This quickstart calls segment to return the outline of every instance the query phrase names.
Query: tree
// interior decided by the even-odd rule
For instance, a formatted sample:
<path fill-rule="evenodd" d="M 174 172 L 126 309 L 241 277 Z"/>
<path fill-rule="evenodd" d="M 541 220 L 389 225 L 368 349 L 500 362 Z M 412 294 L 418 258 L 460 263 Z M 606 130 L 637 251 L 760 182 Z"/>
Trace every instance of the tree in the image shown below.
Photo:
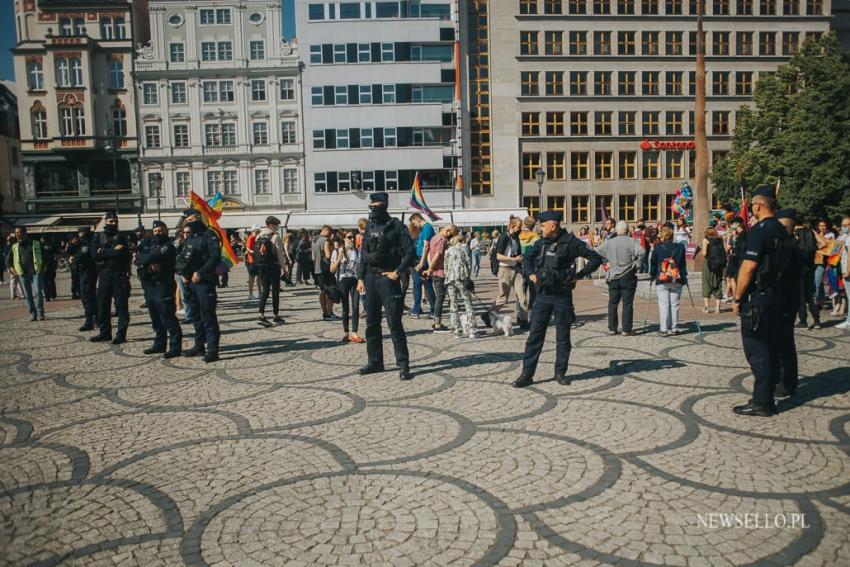
<path fill-rule="evenodd" d="M 742 176 L 749 188 L 764 183 L 772 184 L 781 179 L 780 204 L 784 207 L 793 207 L 810 219 L 826 215 L 830 216 L 850 213 L 850 75 L 850 54 L 841 48 L 834 34 L 827 34 L 817 40 L 807 40 L 798 53 L 775 73 L 761 75 L 754 91 L 754 108 L 742 107 L 739 111 L 730 153 L 716 163 L 711 173 L 711 179 L 721 200 L 730 204 L 739 202 L 738 165 L 742 167 Z"/>
<path fill-rule="evenodd" d="M 708 184 L 709 166 L 707 137 L 706 132 L 706 111 L 705 84 L 706 80 L 705 57 L 705 35 L 703 31 L 703 24 L 704 0 L 698 0 L 697 31 L 696 83 L 695 112 L 695 159 L 696 177 L 693 198 L 693 233 L 697 242 L 701 242 L 702 236 L 707 228 L 709 211 Z M 696 258 L 697 266 L 700 259 Z"/>

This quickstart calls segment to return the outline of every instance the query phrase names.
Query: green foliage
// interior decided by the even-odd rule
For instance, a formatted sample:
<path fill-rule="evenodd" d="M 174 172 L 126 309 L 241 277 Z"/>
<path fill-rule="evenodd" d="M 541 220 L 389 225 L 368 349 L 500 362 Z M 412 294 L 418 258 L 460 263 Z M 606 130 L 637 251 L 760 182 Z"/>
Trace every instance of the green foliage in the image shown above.
<path fill-rule="evenodd" d="M 745 185 L 750 188 L 763 183 L 773 183 L 781 179 L 780 204 L 784 207 L 795 207 L 808 218 L 850 213 L 850 54 L 841 48 L 834 34 L 826 34 L 817 41 L 807 40 L 798 53 L 775 73 L 760 76 L 754 91 L 755 108 L 745 106 L 740 109 L 730 152 L 713 166 L 710 177 L 722 202 L 737 203 L 739 199 L 738 167 L 740 163 Z"/>

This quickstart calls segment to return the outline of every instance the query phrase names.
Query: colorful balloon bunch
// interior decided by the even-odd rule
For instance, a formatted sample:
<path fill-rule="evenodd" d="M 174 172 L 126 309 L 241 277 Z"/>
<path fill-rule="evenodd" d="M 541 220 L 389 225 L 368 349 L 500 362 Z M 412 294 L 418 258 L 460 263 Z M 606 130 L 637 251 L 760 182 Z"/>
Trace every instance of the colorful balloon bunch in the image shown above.
<path fill-rule="evenodd" d="M 683 217 L 690 220 L 692 213 L 692 207 L 693 193 L 692 189 L 686 181 L 676 192 L 671 205 L 671 210 L 676 217 Z"/>

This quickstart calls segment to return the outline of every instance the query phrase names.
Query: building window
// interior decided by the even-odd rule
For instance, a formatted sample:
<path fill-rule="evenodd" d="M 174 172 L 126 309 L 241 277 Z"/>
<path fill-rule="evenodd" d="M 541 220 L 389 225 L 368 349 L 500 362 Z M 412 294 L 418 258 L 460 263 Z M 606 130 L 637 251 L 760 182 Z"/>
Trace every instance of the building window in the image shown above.
<path fill-rule="evenodd" d="M 396 128 L 384 128 L 384 147 L 396 147 L 397 143 L 397 132 Z"/>
<path fill-rule="evenodd" d="M 522 179 L 525 181 L 536 181 L 536 171 L 541 168 L 541 157 L 540 153 L 532 152 L 524 152 L 522 155 Z"/>
<path fill-rule="evenodd" d="M 395 47 L 393 43 L 381 43 L 381 62 L 393 62 L 395 59 Z"/>
<path fill-rule="evenodd" d="M 682 0 L 666 0 L 665 5 L 665 11 L 666 15 L 680 15 L 683 13 Z"/>
<path fill-rule="evenodd" d="M 215 25 L 215 9 L 199 9 L 200 21 L 200 25 Z"/>
<path fill-rule="evenodd" d="M 600 15 L 607 15 L 611 13 L 610 6 L 610 0 L 593 0 L 593 14 Z"/>
<path fill-rule="evenodd" d="M 75 87 L 79 87 L 83 86 L 83 79 L 82 64 L 80 58 L 71 58 L 69 61 L 71 73 L 71 86 Z"/>
<path fill-rule="evenodd" d="M 190 172 L 175 172 L 176 197 L 184 197 L 188 196 L 190 189 Z"/>
<path fill-rule="evenodd" d="M 334 105 L 344 105 L 348 104 L 348 90 L 347 86 L 343 85 L 341 86 L 336 86 L 334 89 Z"/>
<path fill-rule="evenodd" d="M 611 71 L 594 71 L 594 77 L 595 81 L 594 86 L 594 95 L 607 96 L 611 95 Z"/>
<path fill-rule="evenodd" d="M 666 179 L 680 179 L 684 177 L 683 163 L 684 157 L 682 151 L 666 151 Z"/>
<path fill-rule="evenodd" d="M 254 169 L 254 193 L 260 195 L 270 194 L 271 192 L 270 186 L 269 169 Z"/>
<path fill-rule="evenodd" d="M 660 111 L 642 111 L 642 133 L 644 136 L 659 135 L 659 119 Z"/>
<path fill-rule="evenodd" d="M 215 42 L 201 42 L 201 55 L 202 61 L 216 61 L 216 46 Z"/>
<path fill-rule="evenodd" d="M 759 32 L 759 54 L 763 56 L 774 56 L 776 53 L 776 47 L 775 32 Z"/>
<path fill-rule="evenodd" d="M 158 104 L 158 87 L 156 83 L 143 83 L 143 104 L 149 105 L 153 105 Z"/>
<path fill-rule="evenodd" d="M 545 34 L 545 54 L 548 55 L 558 56 L 563 55 L 563 33 L 559 31 L 547 31 Z"/>
<path fill-rule="evenodd" d="M 570 55 L 587 55 L 587 31 L 571 31 L 569 34 L 569 47 Z"/>
<path fill-rule="evenodd" d="M 119 137 L 125 137 L 127 134 L 127 130 L 126 109 L 122 106 L 118 106 L 112 108 L 112 131 L 114 136 Z"/>
<path fill-rule="evenodd" d="M 729 0 L 713 0 L 713 15 L 729 15 Z"/>
<path fill-rule="evenodd" d="M 539 96 L 539 84 L 538 82 L 539 72 L 522 71 L 521 74 L 521 96 Z"/>
<path fill-rule="evenodd" d="M 213 147 L 221 145 L 221 126 L 218 124 L 205 124 L 205 145 L 208 146 Z"/>
<path fill-rule="evenodd" d="M 85 20 L 82 18 L 74 18 L 73 23 L 73 27 L 74 35 L 79 37 L 85 35 Z"/>
<path fill-rule="evenodd" d="M 296 144 L 296 125 L 294 121 L 283 121 L 281 124 L 281 143 L 286 144 Z"/>
<path fill-rule="evenodd" d="M 642 15 L 658 15 L 659 11 L 659 0 L 642 0 L 641 5 L 641 11 Z"/>
<path fill-rule="evenodd" d="M 624 136 L 634 136 L 636 133 L 636 111 L 619 111 L 618 120 L 619 135 Z"/>
<path fill-rule="evenodd" d="M 644 31 L 641 36 L 642 38 L 642 54 L 646 56 L 654 56 L 659 55 L 659 32 L 655 31 Z"/>
<path fill-rule="evenodd" d="M 68 60 L 64 58 L 58 58 L 55 62 L 57 87 L 70 87 L 70 73 Z"/>
<path fill-rule="evenodd" d="M 109 88 L 113 90 L 119 90 L 124 88 L 124 67 L 122 61 L 114 60 L 110 60 L 109 65 Z"/>
<path fill-rule="evenodd" d="M 539 113 L 533 112 L 522 112 L 522 135 L 527 136 L 535 136 L 539 135 L 540 126 Z"/>
<path fill-rule="evenodd" d="M 253 143 L 255 145 L 264 145 L 268 144 L 268 123 L 264 121 L 258 121 L 252 123 Z"/>
<path fill-rule="evenodd" d="M 619 179 L 637 179 L 637 156 L 636 152 L 619 152 Z"/>
<path fill-rule="evenodd" d="M 712 111 L 712 131 L 714 135 L 729 135 L 729 111 Z"/>
<path fill-rule="evenodd" d="M 590 223 L 590 200 L 588 195 L 573 195 L 571 198 L 571 219 L 572 223 Z"/>
<path fill-rule="evenodd" d="M 100 27 L 101 39 L 106 40 L 111 40 L 114 36 L 114 32 L 112 24 L 112 19 L 108 17 L 101 17 L 100 20 Z M 62 28 L 60 22 L 60 35 L 62 35 Z"/>
<path fill-rule="evenodd" d="M 736 54 L 740 56 L 753 56 L 753 32 L 737 32 L 736 37 Z"/>
<path fill-rule="evenodd" d="M 86 132 L 84 110 L 82 106 L 70 107 L 66 106 L 59 107 L 60 125 L 60 135 L 63 137 L 77 137 L 84 136 Z"/>
<path fill-rule="evenodd" d="M 394 104 L 396 101 L 395 84 L 383 84 L 382 87 L 382 104 Z"/>
<path fill-rule="evenodd" d="M 666 111 L 666 135 L 683 135 L 683 111 Z"/>
<path fill-rule="evenodd" d="M 233 81 L 228 80 L 226 81 L 219 81 L 219 100 L 222 102 L 233 102 L 235 99 L 235 95 L 234 90 Z"/>
<path fill-rule="evenodd" d="M 264 41 L 260 40 L 252 40 L 249 44 L 249 56 L 250 60 L 265 60 L 265 46 Z"/>
<path fill-rule="evenodd" d="M 674 31 L 670 32 L 666 32 L 665 51 L 667 56 L 678 56 L 683 55 L 683 33 L 679 31 Z"/>
<path fill-rule="evenodd" d="M 724 96 L 729 94 L 729 72 L 714 71 L 712 74 L 712 94 L 716 96 Z"/>
<path fill-rule="evenodd" d="M 117 39 L 126 39 L 127 35 L 126 30 L 126 23 L 124 17 L 117 17 L 114 19 L 115 37 Z"/>
<path fill-rule="evenodd" d="M 683 73 L 680 71 L 666 71 L 666 95 L 671 96 L 679 96 L 683 94 Z"/>
<path fill-rule="evenodd" d="M 316 149 L 325 149 L 325 134 L 324 130 L 312 130 L 313 148 Z"/>
<path fill-rule="evenodd" d="M 571 159 L 570 168 L 571 166 L 570 178 L 574 180 L 590 180 L 589 171 L 589 152 L 571 152 Z"/>
<path fill-rule="evenodd" d="M 753 73 L 748 71 L 738 71 L 736 74 L 736 94 L 740 96 L 750 96 L 752 93 Z"/>
<path fill-rule="evenodd" d="M 546 89 L 546 96 L 561 96 L 564 94 L 563 85 L 563 77 L 564 73 L 560 71 L 548 71 L 545 73 Z"/>
<path fill-rule="evenodd" d="M 548 180 L 559 181 L 566 179 L 565 162 L 565 152 L 547 152 L 547 163 L 546 174 Z"/>
<path fill-rule="evenodd" d="M 171 100 L 172 104 L 185 104 L 187 101 L 187 96 L 186 83 L 181 81 L 182 82 L 174 82 L 170 84 L 171 92 Z"/>
<path fill-rule="evenodd" d="M 633 222 L 637 221 L 637 195 L 620 195 L 618 199 L 618 215 L 619 219 L 629 222 Z"/>
<path fill-rule="evenodd" d="M 614 178 L 613 167 L 613 152 L 595 152 L 595 178 L 598 180 L 611 180 Z"/>
<path fill-rule="evenodd" d="M 806 15 L 823 15 L 823 4 L 822 0 L 806 0 Z"/>
<path fill-rule="evenodd" d="M 566 213 L 566 196 L 547 196 L 546 203 L 547 201 L 547 210 L 556 210 L 562 212 L 562 215 Z"/>
<path fill-rule="evenodd" d="M 327 188 L 326 179 L 326 173 L 314 173 L 314 192 L 326 192 Z"/>
<path fill-rule="evenodd" d="M 595 31 L 593 35 L 594 41 L 594 55 L 611 55 L 611 32 L 605 31 Z"/>
<path fill-rule="evenodd" d="M 232 50 L 232 42 L 228 41 L 223 41 L 217 43 L 218 51 L 217 55 L 219 61 L 228 61 L 232 60 L 233 55 Z"/>
<path fill-rule="evenodd" d="M 642 206 L 641 217 L 647 221 L 656 221 L 660 220 L 660 200 L 661 196 L 658 194 L 648 194 L 642 196 Z"/>
<path fill-rule="evenodd" d="M 597 111 L 593 114 L 595 115 L 595 133 L 597 136 L 604 135 L 612 135 L 612 111 Z"/>
<path fill-rule="evenodd" d="M 570 117 L 571 135 L 576 136 L 584 136 L 588 135 L 588 112 L 571 112 Z"/>
<path fill-rule="evenodd" d="M 635 55 L 635 31 L 618 31 L 618 55 Z"/>
<path fill-rule="evenodd" d="M 27 72 L 28 88 L 31 90 L 44 90 L 44 83 L 43 66 L 41 61 L 33 61 L 27 64 Z"/>
<path fill-rule="evenodd" d="M 729 56 L 729 32 L 713 32 L 712 38 L 713 40 L 713 54 L 716 56 Z"/>
<path fill-rule="evenodd" d="M 161 148 L 160 127 L 157 125 L 146 125 L 145 128 L 145 146 L 148 148 Z"/>
<path fill-rule="evenodd" d="M 786 56 L 791 56 L 798 52 L 799 44 L 799 32 L 783 32 L 782 39 L 782 54 Z"/>
<path fill-rule="evenodd" d="M 783 0 L 783 15 L 787 16 L 794 15 L 799 15 L 799 0 Z"/>
<path fill-rule="evenodd" d="M 660 95 L 659 84 L 659 71 L 642 71 L 642 92 L 644 96 Z"/>
<path fill-rule="evenodd" d="M 562 0 L 544 0 L 544 13 L 553 15 L 562 14 Z"/>
<path fill-rule="evenodd" d="M 548 136 L 564 136 L 564 112 L 546 112 L 546 130 Z"/>
<path fill-rule="evenodd" d="M 522 196 L 522 205 L 526 210 L 529 216 L 535 217 L 539 210 L 539 200 L 537 196 Z"/>
<path fill-rule="evenodd" d="M 47 122 L 47 116 L 46 112 L 43 108 L 37 107 L 31 111 L 33 136 L 36 139 L 43 139 L 48 137 Z"/>
<path fill-rule="evenodd" d="M 59 21 L 59 35 L 63 37 L 67 37 L 72 35 L 72 22 L 70 18 L 61 18 Z"/>
<path fill-rule="evenodd" d="M 520 0 L 520 14 L 526 15 L 537 14 L 537 0 Z"/>
<path fill-rule="evenodd" d="M 251 79 L 251 101 L 266 101 L 266 87 L 264 79 Z"/>
<path fill-rule="evenodd" d="M 643 152 L 642 158 L 643 166 L 642 177 L 645 179 L 660 179 L 660 153 L 657 151 L 650 151 L 648 152 Z"/>
<path fill-rule="evenodd" d="M 298 193 L 297 178 L 297 170 L 293 168 L 284 168 L 282 171 L 282 190 L 284 194 L 291 194 Z"/>
<path fill-rule="evenodd" d="M 538 32 L 534 31 L 520 31 L 520 55 L 538 55 Z"/>
<path fill-rule="evenodd" d="M 239 194 L 238 181 L 238 171 L 229 170 L 224 172 L 223 178 L 224 184 L 224 194 L 229 195 Z"/>
<path fill-rule="evenodd" d="M 360 128 L 360 148 L 370 148 L 374 147 L 374 132 L 372 128 Z"/>
<path fill-rule="evenodd" d="M 170 62 L 175 63 L 183 63 L 185 60 L 185 49 L 183 43 L 169 43 L 169 52 Z"/>
<path fill-rule="evenodd" d="M 613 196 L 609 195 L 597 195 L 595 198 L 595 206 L 594 213 L 596 222 L 602 222 L 604 218 L 613 218 L 613 213 L 612 209 L 613 201 Z"/>
<path fill-rule="evenodd" d="M 569 14 L 574 15 L 582 15 L 587 13 L 586 6 L 587 0 L 569 0 Z"/>
<path fill-rule="evenodd" d="M 635 0 L 618 0 L 617 4 L 618 8 L 618 14 L 629 15 L 635 15 Z"/>
<path fill-rule="evenodd" d="M 359 85 L 359 104 L 364 105 L 368 104 L 372 104 L 373 100 L 372 91 L 372 85 Z"/>
<path fill-rule="evenodd" d="M 213 103 L 218 101 L 218 86 L 217 82 L 213 81 L 205 81 L 202 83 L 203 99 L 204 103 Z"/>
<path fill-rule="evenodd" d="M 753 15 L 753 0 L 737 0 L 737 15 Z"/>
<path fill-rule="evenodd" d="M 587 71 L 570 71 L 570 94 L 573 96 L 582 96 L 587 95 Z"/>
<path fill-rule="evenodd" d="M 294 79 L 280 79 L 280 100 L 295 100 L 295 96 Z"/>
<path fill-rule="evenodd" d="M 618 95 L 634 95 L 635 93 L 636 71 L 618 71 Z"/>
<path fill-rule="evenodd" d="M 188 125 L 184 124 L 178 124 L 173 126 L 174 146 L 178 148 L 188 148 L 190 144 L 189 143 L 189 129 Z"/>

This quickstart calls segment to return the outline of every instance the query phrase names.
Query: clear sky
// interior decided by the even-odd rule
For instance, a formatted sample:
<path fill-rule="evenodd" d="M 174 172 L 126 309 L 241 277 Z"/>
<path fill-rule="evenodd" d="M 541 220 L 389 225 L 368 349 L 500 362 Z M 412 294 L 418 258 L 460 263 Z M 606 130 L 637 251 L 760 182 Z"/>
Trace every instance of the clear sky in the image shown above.
<path fill-rule="evenodd" d="M 16 35 L 14 13 L 14 4 L 12 0 L 0 0 L 0 80 L 14 80 L 11 49 L 16 45 Z M 295 0 L 282 0 L 283 12 L 283 33 L 285 38 L 291 38 L 295 35 L 294 4 Z"/>

